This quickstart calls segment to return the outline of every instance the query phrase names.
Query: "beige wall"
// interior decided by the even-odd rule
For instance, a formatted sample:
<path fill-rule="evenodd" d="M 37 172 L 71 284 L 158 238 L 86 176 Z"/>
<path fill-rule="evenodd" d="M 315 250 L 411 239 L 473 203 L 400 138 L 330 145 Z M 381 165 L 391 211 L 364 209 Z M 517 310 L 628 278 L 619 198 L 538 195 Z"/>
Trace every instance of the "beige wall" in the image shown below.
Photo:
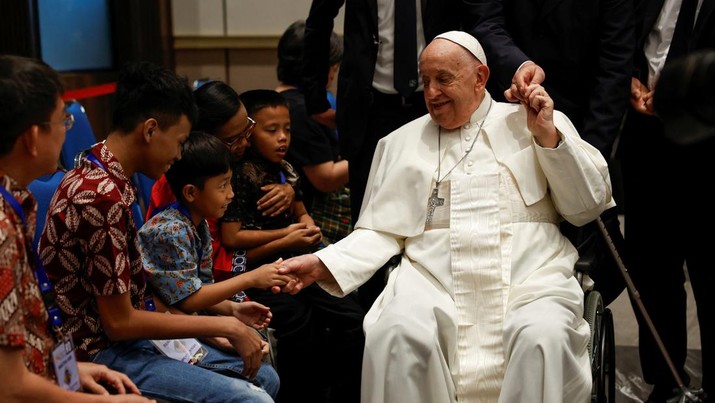
<path fill-rule="evenodd" d="M 239 92 L 257 88 L 274 88 L 278 83 L 276 79 L 276 45 L 280 36 L 286 27 L 296 20 L 306 18 L 311 4 L 311 0 L 172 0 L 172 12 L 174 39 L 174 51 L 176 71 L 192 80 L 208 78 L 226 81 Z M 342 34 L 343 19 L 342 11 L 335 21 L 335 32 Z"/>

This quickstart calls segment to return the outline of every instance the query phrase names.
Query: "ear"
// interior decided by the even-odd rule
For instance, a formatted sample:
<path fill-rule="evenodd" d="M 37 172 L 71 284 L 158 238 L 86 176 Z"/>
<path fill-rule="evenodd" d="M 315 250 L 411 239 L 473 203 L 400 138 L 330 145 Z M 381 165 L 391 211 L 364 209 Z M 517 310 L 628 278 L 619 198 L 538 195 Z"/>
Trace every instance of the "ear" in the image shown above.
<path fill-rule="evenodd" d="M 184 200 L 190 203 L 194 202 L 198 194 L 199 190 L 197 187 L 191 184 L 186 184 L 182 189 L 182 195 Z"/>
<path fill-rule="evenodd" d="M 40 131 L 39 126 L 35 124 L 36 125 L 32 125 L 21 134 L 16 145 L 17 146 L 19 142 L 21 146 L 25 148 L 26 152 L 33 158 L 37 157 L 39 153 L 38 147 L 40 139 Z"/>
<path fill-rule="evenodd" d="M 150 118 L 143 122 L 142 128 L 142 132 L 144 141 L 148 143 L 150 142 L 153 135 L 159 128 L 158 123 L 155 118 Z"/>
<path fill-rule="evenodd" d="M 483 92 L 490 74 L 490 71 L 487 65 L 482 64 L 477 65 L 477 79 L 475 83 L 475 90 L 479 93 Z"/>

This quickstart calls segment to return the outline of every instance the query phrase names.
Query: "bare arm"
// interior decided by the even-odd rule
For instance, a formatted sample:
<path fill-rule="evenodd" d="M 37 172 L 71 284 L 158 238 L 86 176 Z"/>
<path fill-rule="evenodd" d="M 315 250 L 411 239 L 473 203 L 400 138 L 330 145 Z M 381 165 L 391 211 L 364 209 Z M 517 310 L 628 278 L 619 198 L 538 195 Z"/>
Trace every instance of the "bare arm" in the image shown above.
<path fill-rule="evenodd" d="M 304 223 L 294 223 L 283 229 L 271 230 L 246 230 L 240 229 L 240 224 L 236 222 L 224 222 L 221 227 L 223 244 L 230 249 L 241 249 L 246 250 L 247 260 L 251 266 L 256 266 L 267 258 L 285 250 L 308 247 L 317 244 L 322 238 L 320 231 L 313 223 L 311 227 Z"/>
<path fill-rule="evenodd" d="M 100 318 L 106 334 L 111 340 L 193 338 L 208 337 L 226 337 L 244 360 L 244 369 L 242 375 L 252 379 L 256 376 L 263 355 L 264 343 L 256 333 L 244 324 L 234 317 L 224 316 L 178 315 L 171 315 L 134 309 L 130 302 L 129 292 L 117 295 L 96 297 Z"/>
<path fill-rule="evenodd" d="M 271 264 L 267 264 L 229 279 L 211 284 L 206 285 L 202 285 L 200 289 L 176 304 L 181 310 L 191 313 L 210 308 L 215 312 L 213 307 L 218 304 L 230 301 L 225 301 L 237 292 L 251 288 L 268 289 L 275 286 L 282 286 L 292 279 L 286 275 L 278 274 L 278 267 L 279 261 Z"/>
<path fill-rule="evenodd" d="M 304 166 L 303 171 L 312 185 L 318 190 L 322 192 L 333 192 L 339 190 L 348 183 L 348 161 L 344 160 L 336 162 L 330 161 L 320 164 Z"/>

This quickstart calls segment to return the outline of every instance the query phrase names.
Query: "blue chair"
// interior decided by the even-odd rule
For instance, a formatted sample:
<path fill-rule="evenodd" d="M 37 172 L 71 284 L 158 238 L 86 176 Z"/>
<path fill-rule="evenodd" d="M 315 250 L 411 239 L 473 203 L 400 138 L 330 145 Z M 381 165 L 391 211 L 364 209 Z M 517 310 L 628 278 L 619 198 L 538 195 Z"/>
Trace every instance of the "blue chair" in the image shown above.
<path fill-rule="evenodd" d="M 145 219 L 147 209 L 150 202 L 153 185 L 155 181 L 143 174 L 138 172 L 132 176 L 132 180 L 137 190 L 137 199 L 132 207 L 138 227 L 141 227 Z M 141 223 L 139 222 L 138 218 L 141 218 Z"/>
<path fill-rule="evenodd" d="M 83 106 L 78 101 L 70 101 L 67 107 L 67 111 L 73 115 L 75 120 L 73 127 L 66 133 L 66 139 L 62 147 L 60 154 L 60 163 L 64 168 L 69 170 L 75 166 L 75 157 L 81 152 L 89 148 L 97 142 L 97 140 Z"/>
<path fill-rule="evenodd" d="M 51 200 L 61 181 L 65 174 L 65 170 L 59 170 L 52 174 L 45 175 L 32 181 L 28 186 L 28 188 L 31 192 L 36 200 L 38 205 L 35 236 L 33 242 L 33 247 L 36 251 L 37 249 L 40 237 L 43 230 L 47 215 L 47 211 Z"/>

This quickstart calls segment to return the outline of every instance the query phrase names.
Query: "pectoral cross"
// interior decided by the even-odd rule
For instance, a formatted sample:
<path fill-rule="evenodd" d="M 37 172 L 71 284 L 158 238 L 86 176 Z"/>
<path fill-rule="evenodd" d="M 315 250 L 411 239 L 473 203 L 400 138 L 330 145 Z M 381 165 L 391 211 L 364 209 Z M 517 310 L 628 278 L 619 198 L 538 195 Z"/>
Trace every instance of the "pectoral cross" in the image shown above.
<path fill-rule="evenodd" d="M 444 198 L 438 197 L 438 184 L 433 190 L 428 200 L 428 207 L 425 225 L 427 226 L 431 225 L 434 214 L 436 208 L 444 205 Z"/>

